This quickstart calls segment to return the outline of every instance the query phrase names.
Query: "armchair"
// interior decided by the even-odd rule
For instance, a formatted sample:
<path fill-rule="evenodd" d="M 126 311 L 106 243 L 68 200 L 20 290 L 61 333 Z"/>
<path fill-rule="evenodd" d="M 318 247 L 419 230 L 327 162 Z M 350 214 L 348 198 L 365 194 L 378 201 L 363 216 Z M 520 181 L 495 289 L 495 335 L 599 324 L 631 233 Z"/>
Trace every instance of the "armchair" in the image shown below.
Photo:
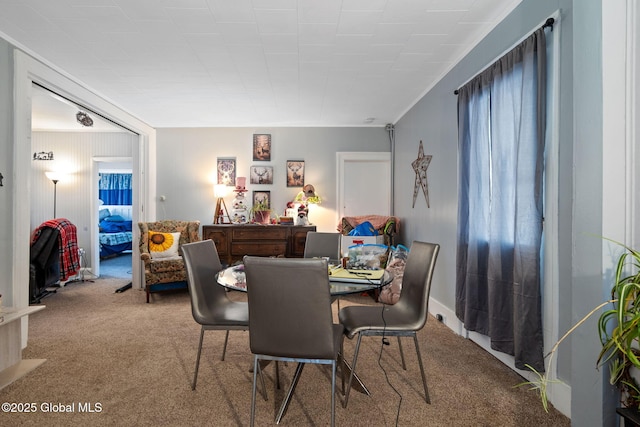
<path fill-rule="evenodd" d="M 146 294 L 146 302 L 149 303 L 150 293 L 155 292 L 174 289 L 187 289 L 187 277 L 182 255 L 181 246 L 186 243 L 200 241 L 199 231 L 200 221 L 165 220 L 154 222 L 139 222 L 140 236 L 139 243 L 140 255 L 144 265 L 144 279 Z M 150 232 L 169 233 L 179 233 L 178 250 L 176 256 L 162 257 L 152 257 L 149 247 L 149 238 Z"/>

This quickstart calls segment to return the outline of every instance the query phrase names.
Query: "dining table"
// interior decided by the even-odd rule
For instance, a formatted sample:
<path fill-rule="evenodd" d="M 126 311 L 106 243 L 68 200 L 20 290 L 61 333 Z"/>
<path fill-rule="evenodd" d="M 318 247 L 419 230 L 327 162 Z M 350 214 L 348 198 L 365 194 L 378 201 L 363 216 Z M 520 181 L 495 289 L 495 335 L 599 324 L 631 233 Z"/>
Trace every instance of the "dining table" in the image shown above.
<path fill-rule="evenodd" d="M 381 269 L 371 270 L 360 270 L 346 269 L 339 266 L 328 265 L 328 276 L 331 295 L 334 299 L 342 295 L 355 294 L 380 289 L 380 287 L 391 282 L 393 278 L 393 274 L 389 271 Z M 220 271 L 217 276 L 217 283 L 227 289 L 245 292 L 247 291 L 246 277 L 243 264 L 235 264 Z"/>
<path fill-rule="evenodd" d="M 384 269 L 364 270 L 345 269 L 339 265 L 328 264 L 328 275 L 331 299 L 339 298 L 340 296 L 378 290 L 393 280 L 393 273 Z M 229 290 L 247 292 L 246 277 L 243 264 L 239 263 L 228 267 L 220 271 L 216 277 L 217 283 Z M 370 396 L 369 390 L 354 371 L 352 386 L 354 390 Z M 291 393 L 295 386 L 294 384 L 285 398 L 277 418 L 278 422 L 284 414 L 291 398 Z M 341 364 L 347 376 L 353 370 L 342 354 Z"/>

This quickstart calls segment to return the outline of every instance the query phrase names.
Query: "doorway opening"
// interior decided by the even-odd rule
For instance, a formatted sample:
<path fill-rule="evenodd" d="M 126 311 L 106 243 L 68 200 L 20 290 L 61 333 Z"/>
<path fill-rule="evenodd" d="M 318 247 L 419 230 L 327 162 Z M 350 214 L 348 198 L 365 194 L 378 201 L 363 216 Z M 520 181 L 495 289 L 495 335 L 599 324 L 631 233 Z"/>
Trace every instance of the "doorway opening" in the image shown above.
<path fill-rule="evenodd" d="M 97 273 L 102 277 L 127 279 L 130 283 L 132 280 L 132 255 L 134 242 L 133 233 L 132 208 L 133 202 L 132 179 L 132 166 L 130 158 L 114 159 L 93 158 L 98 170 L 97 182 L 95 184 L 98 196 L 98 240 L 95 248 L 99 255 Z"/>
<path fill-rule="evenodd" d="M 80 266 L 80 273 L 69 281 L 91 281 L 101 276 L 100 266 L 103 255 L 103 237 L 113 243 L 127 244 L 128 255 L 118 261 L 119 269 L 111 272 L 131 283 L 133 270 L 132 255 L 134 203 L 133 198 L 133 154 L 139 135 L 39 84 L 32 83 L 32 128 L 31 140 L 33 151 L 50 153 L 46 161 L 33 161 L 31 169 L 31 230 L 51 218 L 51 182 L 42 174 L 52 170 L 64 176 L 57 184 L 57 199 L 53 201 L 58 217 L 66 218 L 76 226 Z M 104 223 L 106 232 L 128 226 L 126 233 L 104 235 L 99 214 L 100 201 L 99 176 L 100 172 L 125 172 L 128 176 L 129 199 L 124 206 L 120 201 L 106 201 L 116 206 L 105 206 L 104 211 L 111 213 Z M 84 112 L 83 118 L 91 117 L 90 125 L 77 118 L 79 112 Z M 113 250 L 109 255 L 124 251 L 121 245 L 119 251 Z M 111 157 L 95 157 L 108 153 Z M 128 259 L 128 266 L 120 265 Z M 116 222 L 119 217 L 123 222 Z"/>

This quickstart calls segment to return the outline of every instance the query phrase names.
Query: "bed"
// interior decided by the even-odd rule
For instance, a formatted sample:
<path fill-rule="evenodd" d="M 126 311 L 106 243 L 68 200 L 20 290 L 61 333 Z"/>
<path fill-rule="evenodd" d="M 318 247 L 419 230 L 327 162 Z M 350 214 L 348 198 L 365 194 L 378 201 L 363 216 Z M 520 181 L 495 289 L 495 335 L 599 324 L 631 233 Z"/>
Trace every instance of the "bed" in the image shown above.
<path fill-rule="evenodd" d="M 104 258 L 119 254 L 125 251 L 131 251 L 133 238 L 131 214 L 131 206 L 106 206 L 102 205 L 99 214 L 99 234 L 100 258 Z"/>

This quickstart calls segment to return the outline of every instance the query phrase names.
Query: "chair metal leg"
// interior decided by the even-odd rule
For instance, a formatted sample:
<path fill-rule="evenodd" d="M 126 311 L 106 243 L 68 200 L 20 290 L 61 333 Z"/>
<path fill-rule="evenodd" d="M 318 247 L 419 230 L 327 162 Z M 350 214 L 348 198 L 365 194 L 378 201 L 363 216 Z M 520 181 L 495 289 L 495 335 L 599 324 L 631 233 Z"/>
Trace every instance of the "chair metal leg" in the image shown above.
<path fill-rule="evenodd" d="M 268 399 L 266 387 L 266 384 L 264 378 L 264 372 L 260 363 L 258 363 L 258 367 L 260 371 L 260 377 L 262 388 L 261 394 L 262 394 L 265 401 L 269 400 Z"/>
<path fill-rule="evenodd" d="M 354 353 L 353 361 L 351 366 L 351 370 L 345 393 L 345 397 L 343 403 L 343 407 L 346 408 L 348 403 L 349 395 L 355 371 L 358 354 L 362 336 L 359 332 L 358 337 Z"/>
<path fill-rule="evenodd" d="M 335 425 L 335 395 L 336 373 L 336 368 L 337 362 L 335 359 L 332 364 L 332 370 L 331 393 L 331 426 L 334 427 Z"/>
<path fill-rule="evenodd" d="M 341 372 L 342 392 L 343 397 L 345 393 L 345 371 L 344 364 L 341 362 L 344 360 L 343 343 L 343 339 L 340 344 L 340 350 L 338 355 L 338 359 L 341 363 L 340 362 L 341 370 L 340 368 Z"/>
<path fill-rule="evenodd" d="M 400 336 L 397 336 L 397 339 L 399 347 L 400 354 L 401 356 L 402 367 L 406 372 L 406 365 L 403 350 L 401 341 Z"/>
<path fill-rule="evenodd" d="M 258 364 L 258 360 L 257 356 L 254 356 L 253 382 L 252 389 L 251 411 L 250 414 L 250 426 L 252 427 L 254 426 L 255 416 L 256 392 L 257 373 L 259 368 Z"/>
<path fill-rule="evenodd" d="M 225 339 L 223 347 L 223 351 L 221 360 L 224 361 L 225 357 L 228 340 L 229 334 L 229 330 L 227 330 L 225 335 Z"/>
<path fill-rule="evenodd" d="M 276 417 L 276 424 L 279 424 L 287 409 L 296 387 L 304 367 L 305 363 L 299 362 L 296 368 L 292 381 L 291 385 L 282 403 L 279 411 Z"/>
<path fill-rule="evenodd" d="M 192 384 L 192 390 L 195 390 L 196 386 L 197 378 L 199 367 L 201 352 L 203 341 L 204 331 L 204 327 L 201 327 L 201 330 L 197 355 L 195 370 L 194 376 Z"/>
<path fill-rule="evenodd" d="M 422 378 L 425 394 L 425 399 L 426 403 L 430 404 L 430 399 L 427 384 L 423 366 L 421 355 L 419 348 L 418 340 L 416 334 L 413 335 L 417 356 Z"/>
<path fill-rule="evenodd" d="M 362 381 L 359 377 L 357 373 L 353 372 L 353 381 L 351 387 L 355 390 L 366 395 L 370 396 L 370 392 Z M 340 362 L 343 369 L 350 374 L 352 371 L 351 367 L 344 357 L 341 357 Z M 344 396 L 344 389 L 343 394 Z"/>

